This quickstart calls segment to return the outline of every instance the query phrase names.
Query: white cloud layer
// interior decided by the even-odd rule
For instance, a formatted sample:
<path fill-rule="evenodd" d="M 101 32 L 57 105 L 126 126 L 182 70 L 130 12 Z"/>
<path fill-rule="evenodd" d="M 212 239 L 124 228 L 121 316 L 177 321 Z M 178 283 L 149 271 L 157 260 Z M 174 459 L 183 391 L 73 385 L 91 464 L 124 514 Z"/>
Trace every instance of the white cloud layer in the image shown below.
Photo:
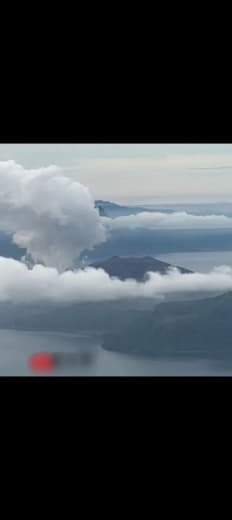
<path fill-rule="evenodd" d="M 142 212 L 135 215 L 122 216 L 113 219 L 105 217 L 102 217 L 102 222 L 108 230 L 133 229 L 141 228 L 150 230 L 161 229 L 173 229 L 171 228 L 180 229 L 204 229 L 227 228 L 232 228 L 232 218 L 224 215 L 211 215 L 203 216 L 193 215 L 183 211 L 183 212 L 166 213 L 156 212 Z"/>
<path fill-rule="evenodd" d="M 168 274 L 162 275 L 158 273 L 149 273 L 149 279 L 142 284 L 131 279 L 123 281 L 116 278 L 112 278 L 102 269 L 87 268 L 84 270 L 68 271 L 60 273 L 55 269 L 36 264 L 31 270 L 22 262 L 12 259 L 0 257 L 0 302 L 11 301 L 15 303 L 46 302 L 60 303 L 110 301 L 123 299 L 144 298 L 159 298 L 166 294 L 181 292 L 204 292 L 227 291 L 232 290 L 232 268 L 227 266 L 216 267 L 209 273 L 198 273 L 182 274 L 174 267 Z"/>
<path fill-rule="evenodd" d="M 27 249 L 27 253 L 32 257 L 35 262 L 42 262 L 48 266 L 55 266 L 61 270 L 72 266 L 73 262 L 84 249 L 90 249 L 105 240 L 106 231 L 101 222 L 98 211 L 94 207 L 94 201 L 88 189 L 76 181 L 62 175 L 62 170 L 55 166 L 30 170 L 25 169 L 14 161 L 0 162 L 0 230 L 13 233 L 13 240 L 19 246 Z"/>

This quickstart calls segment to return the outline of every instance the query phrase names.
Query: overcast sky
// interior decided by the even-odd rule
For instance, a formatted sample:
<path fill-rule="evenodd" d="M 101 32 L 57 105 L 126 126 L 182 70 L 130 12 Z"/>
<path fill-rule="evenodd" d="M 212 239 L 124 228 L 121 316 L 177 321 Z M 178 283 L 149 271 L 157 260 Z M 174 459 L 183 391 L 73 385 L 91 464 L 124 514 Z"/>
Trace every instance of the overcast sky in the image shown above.
<path fill-rule="evenodd" d="M 12 159 L 27 168 L 34 168 L 53 164 L 63 167 L 66 174 L 88 187 L 95 198 L 131 203 L 172 202 L 232 201 L 232 145 L 228 144 L 197 145 L 185 144 L 172 145 L 118 144 L 88 144 L 43 144 L 0 144 L 0 161 Z"/>

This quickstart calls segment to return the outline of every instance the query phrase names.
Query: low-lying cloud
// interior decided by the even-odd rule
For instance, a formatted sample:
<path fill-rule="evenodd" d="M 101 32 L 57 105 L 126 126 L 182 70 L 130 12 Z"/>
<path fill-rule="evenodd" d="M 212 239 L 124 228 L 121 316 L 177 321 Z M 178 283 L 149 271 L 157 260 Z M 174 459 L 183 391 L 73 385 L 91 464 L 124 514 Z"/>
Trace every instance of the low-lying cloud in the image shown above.
<path fill-rule="evenodd" d="M 214 268 L 210 273 L 197 273 L 183 274 L 175 268 L 171 269 L 169 273 L 164 275 L 152 272 L 148 274 L 148 279 L 143 283 L 130 279 L 123 281 L 117 278 L 112 278 L 102 269 L 87 268 L 59 273 L 57 269 L 36 264 L 31 270 L 22 262 L 10 258 L 0 257 L 0 301 L 4 302 L 25 303 L 48 302 L 59 303 L 108 301 L 138 298 L 159 298 L 166 294 L 181 292 L 205 292 L 228 291 L 232 290 L 232 267 L 224 266 Z"/>
<path fill-rule="evenodd" d="M 94 201 L 88 189 L 74 180 L 64 176 L 61 169 L 55 166 L 30 170 L 25 169 L 14 161 L 0 162 L 0 230 L 13 234 L 13 240 L 19 247 L 26 248 L 27 255 L 31 256 L 34 262 L 43 263 L 48 266 L 54 266 L 61 270 L 71 267 L 82 251 L 92 248 L 106 239 L 106 229 L 101 222 L 99 214 L 94 205 Z"/>
<path fill-rule="evenodd" d="M 105 227 L 110 231 L 124 229 L 132 229 L 130 230 L 141 228 L 150 230 L 161 229 L 199 229 L 232 228 L 232 218 L 224 215 L 206 215 L 202 216 L 194 215 L 183 211 L 181 212 L 166 213 L 160 212 L 142 212 L 135 215 L 121 216 L 113 219 L 105 217 L 102 217 L 102 221 Z"/>

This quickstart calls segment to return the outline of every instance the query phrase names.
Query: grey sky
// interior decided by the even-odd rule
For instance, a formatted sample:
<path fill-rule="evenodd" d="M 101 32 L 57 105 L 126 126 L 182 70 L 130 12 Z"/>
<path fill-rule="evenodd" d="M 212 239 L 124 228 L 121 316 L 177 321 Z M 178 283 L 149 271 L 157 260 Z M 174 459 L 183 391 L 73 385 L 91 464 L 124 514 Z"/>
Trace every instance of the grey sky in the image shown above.
<path fill-rule="evenodd" d="M 71 177 L 88 186 L 95 198 L 101 198 L 130 203 L 139 202 L 151 202 L 214 201 L 232 200 L 232 144 L 209 145 L 199 144 L 156 145 L 134 144 L 84 144 L 0 144 L 0 161 L 12 159 L 28 168 L 33 168 L 55 164 L 64 168 L 65 173 Z"/>

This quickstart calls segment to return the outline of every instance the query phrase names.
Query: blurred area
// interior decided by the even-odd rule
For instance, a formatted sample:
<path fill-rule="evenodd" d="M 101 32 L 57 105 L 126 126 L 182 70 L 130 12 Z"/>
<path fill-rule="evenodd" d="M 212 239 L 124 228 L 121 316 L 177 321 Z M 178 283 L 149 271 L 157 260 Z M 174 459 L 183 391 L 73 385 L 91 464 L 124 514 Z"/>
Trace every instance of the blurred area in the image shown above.
<path fill-rule="evenodd" d="M 98 338 L 94 336 L 51 332 L 45 332 L 6 330 L 1 329 L 0 334 L 0 376 L 21 376 L 38 377 L 75 376 L 79 377 L 88 376 L 209 376 L 232 375 L 232 362 L 224 363 L 210 360 L 196 359 L 155 359 L 123 354 L 116 352 L 110 352 L 103 349 Z"/>
<path fill-rule="evenodd" d="M 98 341 L 84 334 L 75 334 L 35 331 L 28 331 L 8 330 L 0 329 L 0 376 L 73 376 L 90 375 L 96 370 L 98 354 Z"/>
<path fill-rule="evenodd" d="M 79 370 L 82 368 L 86 368 L 93 363 L 96 356 L 96 352 L 94 352 L 89 349 L 85 349 L 75 353 L 71 352 L 53 352 L 55 353 L 47 352 L 38 352 L 31 355 L 28 359 L 28 366 L 30 371 L 35 374 L 48 374 L 53 372 L 55 374 L 61 371 L 68 372 L 68 371 Z"/>

